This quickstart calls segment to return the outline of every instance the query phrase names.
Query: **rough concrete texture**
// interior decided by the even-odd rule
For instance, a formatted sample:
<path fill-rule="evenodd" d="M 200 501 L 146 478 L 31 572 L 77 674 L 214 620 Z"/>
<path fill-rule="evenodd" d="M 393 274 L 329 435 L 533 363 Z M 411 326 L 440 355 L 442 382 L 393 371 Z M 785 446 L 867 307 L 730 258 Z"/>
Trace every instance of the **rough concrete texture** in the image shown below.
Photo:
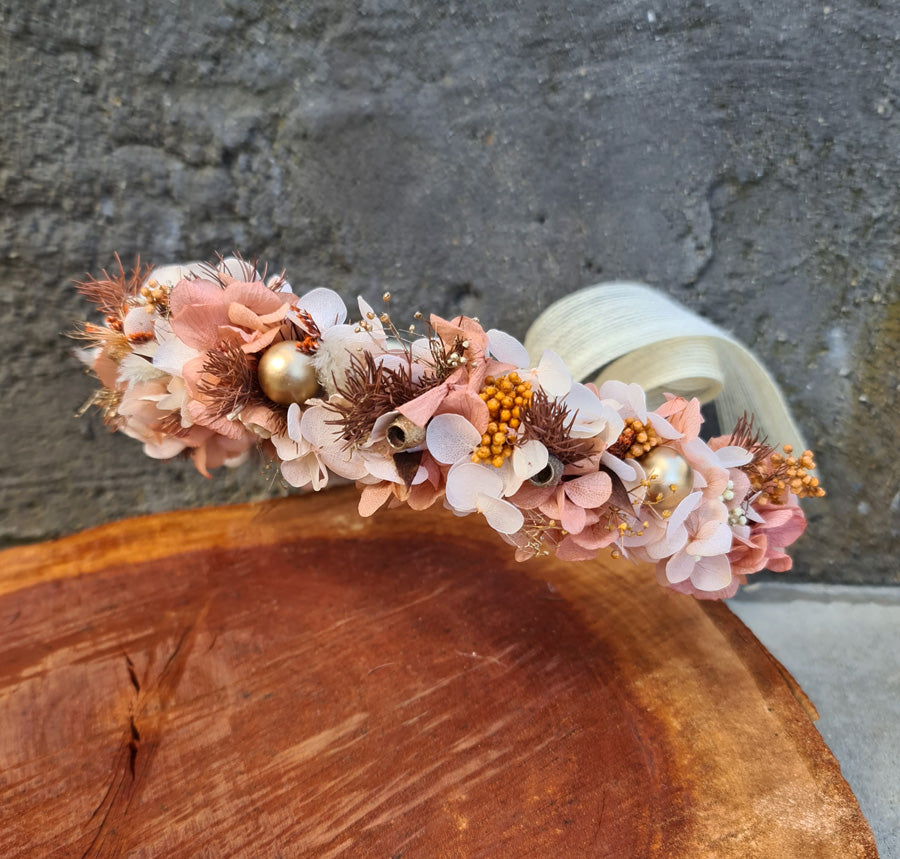
<path fill-rule="evenodd" d="M 764 645 L 792 674 L 820 712 L 817 726 L 838 761 L 874 832 L 881 859 L 900 859 L 900 649 L 900 591 L 895 588 L 849 588 L 839 585 L 784 585 L 772 582 L 747 588 L 728 605 L 748 625 Z"/>
<path fill-rule="evenodd" d="M 265 496 L 278 486 L 252 466 L 207 483 L 185 463 L 146 462 L 135 442 L 107 434 L 96 418 L 72 417 L 92 389 L 59 335 L 87 310 L 70 285 L 73 278 L 111 266 L 115 250 L 126 260 L 171 261 L 238 249 L 287 269 L 295 286 L 322 285 L 374 299 L 390 287 L 398 316 L 420 309 L 474 314 L 521 337 L 538 311 L 568 292 L 603 279 L 628 278 L 658 285 L 753 346 L 778 376 L 819 459 L 829 498 L 809 507 L 812 528 L 797 552 L 797 575 L 869 582 L 899 581 L 889 557 L 900 527 L 897 455 L 886 447 L 897 417 L 900 310 L 895 269 L 900 249 L 898 107 L 900 9 L 891 4 L 780 4 L 772 0 L 659 3 L 536 0 L 473 2 L 149 2 L 0 0 L 3 75 L 0 180 L 0 388 L 5 426 L 0 464 L 0 536 L 7 542 L 40 539 L 116 517 L 158 509 Z"/>

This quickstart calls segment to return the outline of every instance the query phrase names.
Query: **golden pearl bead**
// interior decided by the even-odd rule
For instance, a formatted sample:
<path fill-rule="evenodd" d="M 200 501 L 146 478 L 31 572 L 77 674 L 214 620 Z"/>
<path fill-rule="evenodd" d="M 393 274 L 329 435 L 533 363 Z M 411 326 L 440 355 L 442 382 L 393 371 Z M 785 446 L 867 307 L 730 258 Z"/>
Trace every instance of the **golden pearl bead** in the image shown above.
<path fill-rule="evenodd" d="M 257 373 L 260 386 L 268 398 L 276 403 L 287 405 L 294 403 L 302 404 L 317 393 L 319 389 L 312 357 L 298 350 L 299 341 L 282 341 L 269 347 L 260 358 Z"/>
<path fill-rule="evenodd" d="M 673 510 L 685 498 L 690 494 L 693 488 L 693 469 L 686 459 L 670 447 L 657 446 L 637 460 L 646 472 L 648 481 L 646 501 L 659 511 Z"/>

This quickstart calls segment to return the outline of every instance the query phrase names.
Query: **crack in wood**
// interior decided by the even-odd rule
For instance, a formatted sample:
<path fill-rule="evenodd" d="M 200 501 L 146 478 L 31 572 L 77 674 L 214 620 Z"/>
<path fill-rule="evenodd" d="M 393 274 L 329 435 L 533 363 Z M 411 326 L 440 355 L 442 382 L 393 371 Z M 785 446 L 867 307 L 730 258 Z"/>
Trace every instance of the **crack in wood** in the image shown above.
<path fill-rule="evenodd" d="M 129 807 L 147 779 L 154 756 L 159 747 L 172 702 L 195 644 L 198 630 L 215 595 L 210 594 L 192 621 L 183 631 L 159 674 L 152 682 L 142 684 L 132 660 L 126 653 L 125 659 L 129 682 L 134 688 L 134 698 L 123 744 L 113 763 L 111 780 L 103 799 L 91 815 L 90 821 L 102 814 L 98 830 L 81 858 L 120 855 L 123 845 L 112 843 L 110 836 L 114 839 L 118 822 L 127 815 Z"/>

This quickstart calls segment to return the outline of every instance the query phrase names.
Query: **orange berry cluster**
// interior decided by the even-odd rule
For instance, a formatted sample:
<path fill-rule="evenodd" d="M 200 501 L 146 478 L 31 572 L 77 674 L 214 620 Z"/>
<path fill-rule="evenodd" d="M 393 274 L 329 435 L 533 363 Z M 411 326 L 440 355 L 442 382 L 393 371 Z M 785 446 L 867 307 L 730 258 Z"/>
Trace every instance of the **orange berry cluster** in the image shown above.
<path fill-rule="evenodd" d="M 625 427 L 619 437 L 618 442 L 626 442 L 629 446 L 623 458 L 639 458 L 655 447 L 659 445 L 660 441 L 653 427 L 649 422 L 645 424 L 636 417 L 626 417 L 625 422 Z"/>
<path fill-rule="evenodd" d="M 142 285 L 139 291 L 140 296 L 144 299 L 148 312 L 156 311 L 163 315 L 168 314 L 168 291 L 165 287 L 160 285 L 156 280 L 150 280 L 147 285 Z"/>
<path fill-rule="evenodd" d="M 479 396 L 488 406 L 490 421 L 479 445 L 472 456 L 472 462 L 489 462 L 497 468 L 501 467 L 505 459 L 511 455 L 516 442 L 523 412 L 530 405 L 533 395 L 531 383 L 521 379 L 517 372 L 498 378 L 487 376 Z"/>
<path fill-rule="evenodd" d="M 800 498 L 809 497 L 822 497 L 826 494 L 824 489 L 820 487 L 818 479 L 808 473 L 816 468 L 812 451 L 806 450 L 798 457 L 794 457 L 792 445 L 783 445 L 784 454 L 776 452 L 771 454 L 769 461 L 772 470 L 768 474 L 758 471 L 749 475 L 753 489 L 763 493 L 759 499 L 761 503 L 783 504 L 787 500 L 785 494 L 788 489 Z"/>

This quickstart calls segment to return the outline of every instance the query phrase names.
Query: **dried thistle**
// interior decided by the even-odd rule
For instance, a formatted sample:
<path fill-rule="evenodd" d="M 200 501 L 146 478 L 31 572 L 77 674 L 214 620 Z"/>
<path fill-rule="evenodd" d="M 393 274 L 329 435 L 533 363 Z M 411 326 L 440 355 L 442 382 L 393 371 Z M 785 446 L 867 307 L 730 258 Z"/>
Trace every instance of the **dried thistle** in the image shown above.
<path fill-rule="evenodd" d="M 576 417 L 576 413 L 571 413 L 565 405 L 555 398 L 550 398 L 543 390 L 537 390 L 532 398 L 529 408 L 522 413 L 522 435 L 525 440 L 535 439 L 543 444 L 550 455 L 554 456 L 565 465 L 577 462 L 590 456 L 594 451 L 593 442 L 589 439 L 571 437 L 571 432 Z"/>
<path fill-rule="evenodd" d="M 250 406 L 262 405 L 286 419 L 286 410 L 267 399 L 260 386 L 257 375 L 257 358 L 244 352 L 238 345 L 222 343 L 217 349 L 208 352 L 203 367 L 203 372 L 197 387 L 211 413 L 217 418 L 236 419 L 242 410 Z"/>
<path fill-rule="evenodd" d="M 371 353 L 365 352 L 361 358 L 356 355 L 351 357 L 343 386 L 336 387 L 340 400 L 328 405 L 341 416 L 327 423 L 339 426 L 346 448 L 363 443 L 368 438 L 377 419 L 382 415 L 413 399 L 438 384 L 440 380 L 434 376 L 428 375 L 417 381 L 413 381 L 411 361 L 392 369 L 377 362 Z"/>
<path fill-rule="evenodd" d="M 751 463 L 744 467 L 745 470 L 765 460 L 775 451 L 775 447 L 767 444 L 767 438 L 761 435 L 761 431 L 754 427 L 755 417 L 745 412 L 738 421 L 730 436 L 728 444 L 734 446 L 738 446 L 751 453 L 752 457 Z"/>
<path fill-rule="evenodd" d="M 103 278 L 94 278 L 89 274 L 86 281 L 76 282 L 76 288 L 104 314 L 108 325 L 121 331 L 121 321 L 125 314 L 128 303 L 138 296 L 144 280 L 151 270 L 149 266 L 142 267 L 138 258 L 130 274 L 126 274 L 120 258 L 116 253 L 115 258 L 120 271 L 113 276 L 103 269 Z"/>

